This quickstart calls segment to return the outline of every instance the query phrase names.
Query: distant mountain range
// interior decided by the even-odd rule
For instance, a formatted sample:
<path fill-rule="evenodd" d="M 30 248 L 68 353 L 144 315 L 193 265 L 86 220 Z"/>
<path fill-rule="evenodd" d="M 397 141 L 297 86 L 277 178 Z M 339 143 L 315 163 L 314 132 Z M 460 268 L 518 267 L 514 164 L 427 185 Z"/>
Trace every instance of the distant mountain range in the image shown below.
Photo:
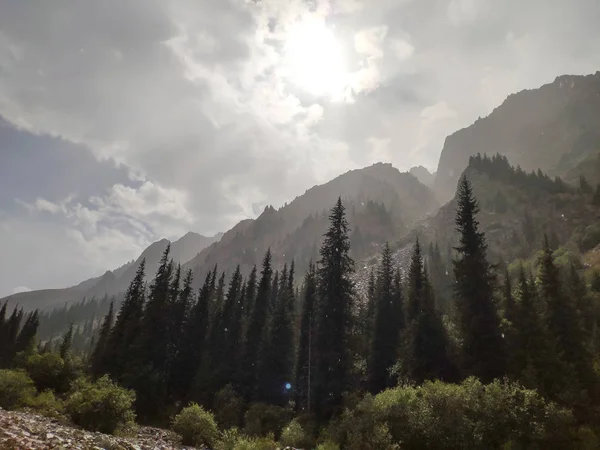
<path fill-rule="evenodd" d="M 152 244 L 142 252 L 139 257 L 113 270 L 109 270 L 99 277 L 88 279 L 75 286 L 61 289 L 51 289 L 30 291 L 16 294 L 0 299 L 0 304 L 8 299 L 9 305 L 18 304 L 26 310 L 37 309 L 50 309 L 61 306 L 66 303 L 78 302 L 84 298 L 101 297 L 108 295 L 115 295 L 125 291 L 138 268 L 142 259 L 146 258 L 146 273 L 152 276 L 158 267 L 159 260 L 169 242 L 166 238 Z M 196 233 L 190 232 L 178 240 L 171 243 L 171 256 L 175 261 L 183 264 L 191 259 L 209 245 L 219 240 L 223 234 L 220 233 L 212 237 L 206 237 Z"/>
<path fill-rule="evenodd" d="M 562 239 L 568 239 L 580 229 L 582 236 L 590 225 L 599 219 L 597 211 L 589 207 L 589 199 L 574 190 L 557 191 L 547 196 L 538 187 L 518 186 L 497 178 L 486 168 L 469 166 L 469 157 L 479 153 L 506 155 L 511 164 L 527 170 L 540 170 L 574 184 L 584 175 L 593 186 L 600 180 L 600 73 L 587 76 L 559 76 L 554 82 L 533 90 L 526 90 L 510 96 L 488 116 L 446 138 L 436 173 L 431 173 L 421 165 L 403 173 L 388 164 L 380 163 L 346 173 L 325 184 L 313 187 L 278 210 L 269 205 L 258 218 L 241 221 L 225 233 L 210 237 L 189 233 L 171 244 L 171 258 L 193 271 L 196 288 L 215 265 L 230 274 L 238 263 L 245 274 L 261 260 L 267 248 L 271 248 L 275 267 L 294 259 L 299 280 L 311 260 L 316 261 L 320 244 L 328 223 L 328 211 L 339 196 L 343 198 L 351 228 L 352 255 L 359 263 L 359 270 L 368 266 L 385 241 L 395 242 L 400 249 L 419 235 L 427 241 L 437 240 L 444 246 L 451 246 L 455 205 L 453 199 L 459 177 L 466 170 L 473 179 L 477 195 L 481 197 L 482 211 L 481 221 L 490 238 L 490 250 L 493 256 L 511 258 L 523 256 L 523 213 L 528 212 L 534 217 L 536 238 L 549 229 Z M 125 291 L 142 258 L 146 259 L 146 274 L 150 278 L 154 275 L 160 258 L 169 241 L 164 239 L 150 245 L 136 260 L 69 288 L 26 292 L 6 297 L 11 304 L 20 304 L 25 309 L 50 308 L 92 297 L 118 294 Z M 510 210 L 501 209 L 503 200 L 509 203 Z"/>

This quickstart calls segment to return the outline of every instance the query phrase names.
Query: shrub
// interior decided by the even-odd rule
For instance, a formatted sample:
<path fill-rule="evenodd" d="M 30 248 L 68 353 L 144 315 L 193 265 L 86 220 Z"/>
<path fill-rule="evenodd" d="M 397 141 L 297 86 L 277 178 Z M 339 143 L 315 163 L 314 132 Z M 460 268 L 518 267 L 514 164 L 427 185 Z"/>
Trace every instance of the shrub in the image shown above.
<path fill-rule="evenodd" d="M 277 436 L 287 421 L 288 417 L 287 411 L 283 408 L 278 406 L 261 403 L 253 403 L 250 406 L 245 415 L 245 429 L 248 434 L 252 436 L 263 436 L 272 433 Z"/>
<path fill-rule="evenodd" d="M 38 390 L 42 391 L 50 389 L 57 393 L 65 393 L 69 391 L 73 382 L 77 379 L 81 377 L 83 371 L 80 365 L 71 358 L 64 359 L 56 352 L 50 352 L 46 353 L 35 353 L 28 356 L 24 362 L 23 365 L 33 380 Z"/>
<path fill-rule="evenodd" d="M 317 446 L 316 450 L 340 450 L 340 449 L 339 445 L 331 441 L 325 441 Z"/>
<path fill-rule="evenodd" d="M 81 379 L 77 380 L 66 402 L 66 411 L 75 424 L 92 431 L 98 431 L 111 434 L 118 428 L 126 425 L 133 421 L 135 417 L 132 408 L 135 398 L 135 392 L 123 388 L 112 382 L 109 377 L 105 375 L 94 383 Z"/>
<path fill-rule="evenodd" d="M 184 445 L 193 445 L 198 446 L 203 445 L 211 447 L 216 440 L 218 433 L 217 426 L 213 414 L 205 410 L 196 403 L 192 403 L 186 407 L 173 419 L 172 426 L 173 430 L 182 436 Z"/>
<path fill-rule="evenodd" d="M 29 400 L 35 396 L 36 392 L 33 381 L 23 370 L 0 370 L 0 407 L 9 410 L 15 409 L 26 405 Z"/>
<path fill-rule="evenodd" d="M 454 449 L 471 448 L 499 448 L 510 443 L 516 447 L 565 448 L 570 441 L 569 428 L 572 423 L 572 414 L 545 400 L 534 391 L 522 388 L 518 384 L 498 381 L 485 385 L 474 378 L 469 378 L 459 385 L 440 382 L 427 382 L 418 387 L 405 386 L 385 391 L 374 397 L 367 395 L 355 409 L 345 411 L 339 423 L 335 440 L 348 449 L 380 449 L 393 448 L 398 443 L 408 448 L 440 448 Z"/>
<path fill-rule="evenodd" d="M 227 429 L 240 426 L 242 415 L 243 401 L 230 384 L 217 393 L 215 397 L 214 404 L 215 418 L 220 428 Z"/>
<path fill-rule="evenodd" d="M 256 438 L 243 438 L 238 441 L 232 450 L 276 450 L 278 447 L 274 440 L 272 435 L 266 437 Z"/>
<path fill-rule="evenodd" d="M 307 448 L 312 446 L 312 442 L 305 430 L 297 419 L 293 419 L 288 425 L 284 427 L 281 433 L 280 442 L 284 447 L 288 446 L 298 448 Z"/>
<path fill-rule="evenodd" d="M 46 416 L 54 418 L 61 416 L 64 411 L 64 403 L 60 399 L 55 396 L 54 392 L 47 390 L 34 397 L 30 397 L 27 401 L 25 405 L 37 411 Z"/>

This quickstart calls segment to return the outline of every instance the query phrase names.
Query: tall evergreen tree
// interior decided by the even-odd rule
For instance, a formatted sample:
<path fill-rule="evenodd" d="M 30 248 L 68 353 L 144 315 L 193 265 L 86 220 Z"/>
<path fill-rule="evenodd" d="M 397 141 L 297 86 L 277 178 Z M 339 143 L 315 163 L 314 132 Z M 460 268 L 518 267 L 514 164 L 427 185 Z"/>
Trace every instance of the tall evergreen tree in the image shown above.
<path fill-rule="evenodd" d="M 315 348 L 315 310 L 317 298 L 316 269 L 311 260 L 304 278 L 303 291 L 303 296 L 297 358 L 296 365 L 295 388 L 296 412 L 310 412 L 314 410 L 314 400 L 313 387 Z"/>
<path fill-rule="evenodd" d="M 140 333 L 142 315 L 145 301 L 145 259 L 142 259 L 136 271 L 135 277 L 131 282 L 126 292 L 125 297 L 120 307 L 115 324 L 110 333 L 106 343 L 105 354 L 105 360 L 107 369 L 112 378 L 118 381 L 123 382 L 127 374 L 131 374 L 130 363 L 132 357 L 134 343 Z"/>
<path fill-rule="evenodd" d="M 369 388 L 372 393 L 378 393 L 391 385 L 389 369 L 397 361 L 398 333 L 401 327 L 400 318 L 397 314 L 398 310 L 395 304 L 397 300 L 394 290 L 394 270 L 391 251 L 387 241 L 383 249 L 382 256 L 377 275 L 375 316 L 368 368 Z"/>
<path fill-rule="evenodd" d="M 459 244 L 455 249 L 459 255 L 454 261 L 454 295 L 459 329 L 462 337 L 462 368 L 465 375 L 475 375 L 486 383 L 505 374 L 505 346 L 501 334 L 499 317 L 493 295 L 493 276 L 490 265 L 486 258 L 487 246 L 484 235 L 479 229 L 479 224 L 475 217 L 480 208 L 474 196 L 471 184 L 464 175 L 460 181 L 457 193 L 458 208 L 455 222 L 460 236 Z"/>
<path fill-rule="evenodd" d="M 113 324 L 114 313 L 113 311 L 114 303 L 111 301 L 108 313 L 103 320 L 90 360 L 90 369 L 93 375 L 97 377 L 107 372 L 106 361 L 106 350 L 108 341 Z"/>
<path fill-rule="evenodd" d="M 246 288 L 245 302 L 244 309 L 244 321 L 248 324 L 254 306 L 256 294 L 257 282 L 257 269 L 256 265 L 254 265 L 248 277 Z"/>
<path fill-rule="evenodd" d="M 560 278 L 559 269 L 554 263 L 553 256 L 547 237 L 544 238 L 543 249 L 538 268 L 538 286 L 540 295 L 545 307 L 545 320 L 549 335 L 552 340 L 552 354 L 556 356 L 559 363 L 553 373 L 554 385 L 551 389 L 555 392 L 560 391 L 567 385 L 578 381 L 583 388 L 590 388 L 593 381 L 593 372 L 590 356 L 584 344 L 576 307 L 565 294 Z"/>
<path fill-rule="evenodd" d="M 409 271 L 407 299 L 409 306 L 407 310 L 407 325 L 405 339 L 405 353 L 404 358 L 407 374 L 414 381 L 418 383 L 428 380 L 446 378 L 450 372 L 450 365 L 447 354 L 447 338 L 444 326 L 436 310 L 433 289 L 429 281 L 427 272 L 422 259 L 419 241 L 417 240 L 414 247 Z"/>
<path fill-rule="evenodd" d="M 271 265 L 271 252 L 269 248 L 263 258 L 261 276 L 258 286 L 254 305 L 250 319 L 246 335 L 246 340 L 245 357 L 247 374 L 245 384 L 245 394 L 248 398 L 255 397 L 257 393 L 259 358 L 263 341 L 269 313 L 269 305 L 271 293 L 271 284 L 273 275 L 273 271 Z"/>
<path fill-rule="evenodd" d="M 262 362 L 261 379 L 263 399 L 271 403 L 284 406 L 290 394 L 288 384 L 291 386 L 294 358 L 293 325 L 293 315 L 294 293 L 293 286 L 289 286 L 290 280 L 286 264 L 281 273 L 272 315 L 269 332 L 266 338 Z"/>
<path fill-rule="evenodd" d="M 320 249 L 319 267 L 317 272 L 319 300 L 317 312 L 316 336 L 317 340 L 317 362 L 315 378 L 315 402 L 319 416 L 324 418 L 336 412 L 340 407 L 343 393 L 349 386 L 349 375 L 350 363 L 348 343 L 350 317 L 354 292 L 353 282 L 350 277 L 354 270 L 354 262 L 349 255 L 350 243 L 348 235 L 349 229 L 345 214 L 345 210 L 340 197 L 329 215 L 330 225 Z"/>
<path fill-rule="evenodd" d="M 63 337 L 59 349 L 59 353 L 62 359 L 66 359 L 70 355 L 72 348 L 73 337 L 74 331 L 74 325 L 75 324 L 71 323 L 68 330 Z"/>
<path fill-rule="evenodd" d="M 35 310 L 27 315 L 26 319 L 16 339 L 14 352 L 17 353 L 27 351 L 32 351 L 35 347 L 35 339 L 39 325 L 39 317 L 38 310 Z"/>
<path fill-rule="evenodd" d="M 599 183 L 596 187 L 596 191 L 595 192 L 592 200 L 592 204 L 595 206 L 599 206 L 600 208 L 600 185 Z"/>
<path fill-rule="evenodd" d="M 507 362 L 507 373 L 514 378 L 518 378 L 520 374 L 520 369 L 514 357 L 519 351 L 519 345 L 517 325 L 519 312 L 517 306 L 513 293 L 512 280 L 507 269 L 504 275 L 504 282 L 502 292 L 502 301 L 503 319 L 501 323 L 501 329 L 506 345 L 507 353 L 510 357 Z"/>

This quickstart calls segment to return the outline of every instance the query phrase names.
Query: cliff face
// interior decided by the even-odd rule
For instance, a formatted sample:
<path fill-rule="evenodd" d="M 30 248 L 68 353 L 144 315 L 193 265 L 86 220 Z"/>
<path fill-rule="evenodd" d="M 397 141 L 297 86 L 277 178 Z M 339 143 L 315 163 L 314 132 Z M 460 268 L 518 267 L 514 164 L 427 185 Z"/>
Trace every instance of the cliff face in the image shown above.
<path fill-rule="evenodd" d="M 600 149 L 600 71 L 593 75 L 583 76 L 564 75 L 556 78 L 553 82 L 533 90 L 526 90 L 511 95 L 487 117 L 478 120 L 469 127 L 462 129 L 447 137 L 440 158 L 433 188 L 441 201 L 448 201 L 455 191 L 458 178 L 468 164 L 469 157 L 478 153 L 494 154 L 499 153 L 507 156 L 513 164 L 519 165 L 526 170 L 542 170 L 551 175 L 564 176 Z"/>

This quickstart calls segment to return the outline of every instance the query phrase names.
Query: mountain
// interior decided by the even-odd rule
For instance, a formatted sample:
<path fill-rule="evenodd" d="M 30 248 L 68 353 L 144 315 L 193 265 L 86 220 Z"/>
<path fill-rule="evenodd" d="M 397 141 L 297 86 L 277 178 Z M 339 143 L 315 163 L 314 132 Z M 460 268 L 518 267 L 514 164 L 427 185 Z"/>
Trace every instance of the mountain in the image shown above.
<path fill-rule="evenodd" d="M 502 261 L 510 262 L 516 259 L 528 259 L 540 249 L 544 234 L 548 235 L 551 244 L 555 249 L 560 247 L 563 257 L 568 258 L 588 252 L 600 243 L 600 209 L 593 205 L 593 194 L 584 192 L 577 187 L 538 171 L 528 173 L 510 165 L 507 157 L 498 155 L 491 157 L 478 155 L 471 158 L 464 172 L 471 182 L 481 210 L 477 217 L 482 231 L 486 233 L 490 260 L 495 263 Z M 400 246 L 412 243 L 416 234 L 425 242 L 437 242 L 449 261 L 452 247 L 457 244 L 454 221 L 456 210 L 456 199 L 452 199 L 435 214 L 422 221 L 401 240 Z"/>
<path fill-rule="evenodd" d="M 421 165 L 410 168 L 409 172 L 413 175 L 423 184 L 431 188 L 433 187 L 435 178 L 435 173 L 430 173 L 428 169 Z"/>
<path fill-rule="evenodd" d="M 446 138 L 440 157 L 433 188 L 441 201 L 448 201 L 454 193 L 459 176 L 467 165 L 470 157 L 478 153 L 494 154 L 498 153 L 508 156 L 512 164 L 519 165 L 526 170 L 541 170 L 553 176 L 579 176 L 572 171 L 588 158 L 595 158 L 600 148 L 600 71 L 593 75 L 581 76 L 563 75 L 538 89 L 526 90 L 511 95 L 487 117 L 479 119 L 469 127 L 459 130 Z"/>
<path fill-rule="evenodd" d="M 37 290 L 16 294 L 0 299 L 0 304 L 7 300 L 10 305 L 20 305 L 24 310 L 41 309 L 47 309 L 80 301 L 84 298 L 99 297 L 115 295 L 124 292 L 133 278 L 142 259 L 146 259 L 146 274 L 150 280 L 158 268 L 159 260 L 170 241 L 165 238 L 148 246 L 137 259 L 129 262 L 113 270 L 108 270 L 101 276 L 89 279 L 71 287 L 60 289 Z M 174 261 L 182 264 L 190 260 L 206 247 L 217 241 L 222 237 L 222 232 L 212 237 L 206 237 L 196 233 L 190 232 L 178 240 L 171 243 L 171 257 Z"/>
<path fill-rule="evenodd" d="M 206 273 L 216 265 L 230 274 L 238 263 L 243 272 L 248 273 L 254 264 L 259 264 L 268 247 L 272 249 L 274 266 L 279 267 L 294 258 L 298 277 L 302 276 L 310 260 L 316 261 L 322 237 L 327 228 L 329 211 L 339 196 L 343 199 L 350 225 L 353 257 L 358 261 L 379 251 L 379 246 L 387 240 L 393 240 L 411 228 L 416 221 L 435 211 L 439 206 L 432 191 L 410 173 L 402 173 L 390 164 L 378 163 L 368 167 L 348 172 L 325 184 L 312 188 L 278 210 L 269 205 L 257 219 L 242 221 L 225 234 L 220 241 L 205 249 L 184 266 L 194 270 L 196 284 L 200 284 Z"/>

